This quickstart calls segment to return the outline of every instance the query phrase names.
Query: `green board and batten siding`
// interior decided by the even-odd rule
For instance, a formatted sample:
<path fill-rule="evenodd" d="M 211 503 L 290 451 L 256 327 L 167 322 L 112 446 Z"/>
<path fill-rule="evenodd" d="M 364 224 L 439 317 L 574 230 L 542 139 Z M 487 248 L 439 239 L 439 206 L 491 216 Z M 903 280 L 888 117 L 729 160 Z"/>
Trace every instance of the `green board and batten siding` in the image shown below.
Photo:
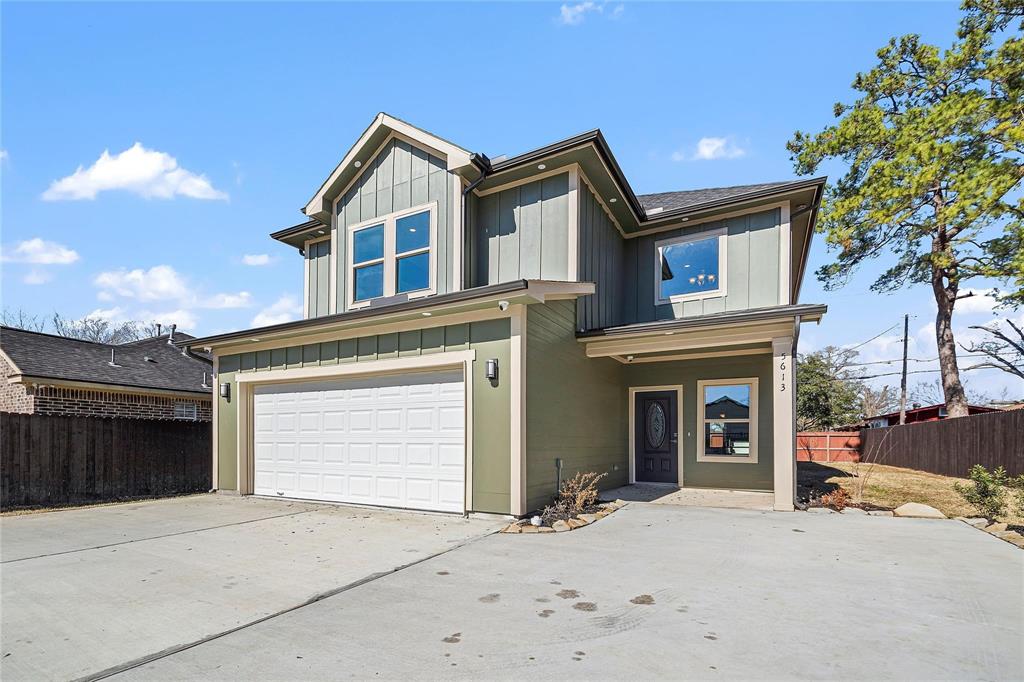
<path fill-rule="evenodd" d="M 339 313 L 347 308 L 346 248 L 347 242 L 347 227 L 401 210 L 433 202 L 437 202 L 437 241 L 434 245 L 436 260 L 436 290 L 438 294 L 452 292 L 454 275 L 452 248 L 454 237 L 454 216 L 451 198 L 454 190 L 455 177 L 447 172 L 444 160 L 403 141 L 393 139 L 370 161 L 362 174 L 337 203 L 336 227 L 338 231 L 337 278 L 337 304 Z"/>
<path fill-rule="evenodd" d="M 510 367 L 510 321 L 506 318 L 311 344 L 297 345 L 219 357 L 219 381 L 234 383 L 237 372 L 252 372 L 360 362 L 471 349 L 478 351 L 472 373 L 473 389 L 473 511 L 510 513 L 510 453 L 511 397 L 507 377 L 493 384 L 484 377 L 482 366 L 487 359 L 496 358 L 501 367 Z M 237 407 L 234 400 L 228 401 L 218 397 L 218 488 L 228 490 L 237 490 Z"/>
<path fill-rule="evenodd" d="M 694 227 L 667 231 L 627 240 L 625 246 L 625 296 L 624 321 L 628 323 L 687 317 L 770 306 L 779 305 L 780 225 L 781 214 L 778 208 L 739 216 Z M 656 242 L 683 235 L 712 231 L 723 227 L 727 229 L 726 264 L 726 296 L 659 305 L 655 303 Z"/>
<path fill-rule="evenodd" d="M 550 502 L 557 488 L 556 458 L 563 459 L 563 477 L 570 477 L 579 472 L 608 472 L 608 477 L 602 483 L 602 487 L 624 485 L 628 478 L 626 393 L 623 387 L 623 364 L 608 358 L 589 359 L 575 337 L 576 311 L 574 301 L 556 301 L 543 305 L 532 305 L 527 308 L 527 380 L 526 384 L 527 510 L 539 509 Z"/>
<path fill-rule="evenodd" d="M 577 312 L 577 328 L 582 329 L 594 329 L 622 324 L 626 295 L 624 276 L 624 255 L 626 248 L 624 241 L 608 214 L 585 183 L 581 183 L 579 194 L 579 280 L 596 283 L 595 294 L 581 299 Z"/>
<path fill-rule="evenodd" d="M 568 195 L 569 181 L 568 172 L 478 197 L 474 203 L 474 239 L 470 240 L 470 280 L 475 287 L 521 279 L 536 279 L 566 281 L 568 277 Z"/>
<path fill-rule="evenodd" d="M 306 253 L 306 258 L 308 262 L 308 276 L 307 287 L 308 295 L 306 317 L 311 318 L 329 314 L 330 250 L 331 242 L 328 238 L 321 241 L 309 244 Z"/>

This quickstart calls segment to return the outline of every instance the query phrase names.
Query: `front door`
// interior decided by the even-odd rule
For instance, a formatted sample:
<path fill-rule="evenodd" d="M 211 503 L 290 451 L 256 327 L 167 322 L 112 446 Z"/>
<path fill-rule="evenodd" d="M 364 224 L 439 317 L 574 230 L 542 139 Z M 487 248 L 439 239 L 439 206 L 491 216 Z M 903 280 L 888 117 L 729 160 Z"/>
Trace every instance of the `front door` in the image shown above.
<path fill-rule="evenodd" d="M 635 478 L 636 482 L 658 482 L 678 484 L 678 452 L 677 393 L 673 391 L 651 391 L 635 393 L 634 414 L 635 429 L 634 438 Z"/>

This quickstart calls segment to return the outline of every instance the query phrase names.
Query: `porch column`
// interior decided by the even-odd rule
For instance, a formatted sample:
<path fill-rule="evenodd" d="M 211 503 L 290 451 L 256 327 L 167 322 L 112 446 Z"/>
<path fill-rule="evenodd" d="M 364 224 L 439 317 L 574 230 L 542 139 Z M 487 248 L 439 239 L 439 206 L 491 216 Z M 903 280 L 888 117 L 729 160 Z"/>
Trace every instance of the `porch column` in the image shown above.
<path fill-rule="evenodd" d="M 795 364 L 792 357 L 793 337 L 778 337 L 772 339 L 773 373 L 772 399 L 773 407 L 773 428 L 774 510 L 779 511 L 793 511 L 795 499 Z"/>

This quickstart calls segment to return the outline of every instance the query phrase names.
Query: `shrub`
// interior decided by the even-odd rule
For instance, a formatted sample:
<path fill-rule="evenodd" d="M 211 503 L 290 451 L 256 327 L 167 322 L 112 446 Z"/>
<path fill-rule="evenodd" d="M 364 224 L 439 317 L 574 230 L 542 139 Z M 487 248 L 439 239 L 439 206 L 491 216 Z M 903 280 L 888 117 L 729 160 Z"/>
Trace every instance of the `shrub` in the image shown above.
<path fill-rule="evenodd" d="M 823 506 L 831 508 L 837 511 L 841 511 L 849 505 L 850 501 L 850 496 L 844 488 L 836 488 L 835 490 L 824 494 L 821 498 L 821 502 Z"/>
<path fill-rule="evenodd" d="M 1005 513 L 1006 501 L 1006 486 L 1009 482 L 1006 472 L 1001 466 L 990 472 L 983 465 L 974 465 L 970 470 L 968 476 L 971 483 L 954 483 L 955 490 L 982 515 L 989 519 L 995 519 Z"/>
<path fill-rule="evenodd" d="M 577 473 L 574 477 L 563 482 L 562 486 L 552 504 L 546 507 L 541 514 L 543 520 L 549 524 L 555 521 L 574 517 L 584 513 L 595 505 L 599 492 L 597 486 L 598 482 L 608 474 L 598 474 L 594 472 L 587 473 Z"/>

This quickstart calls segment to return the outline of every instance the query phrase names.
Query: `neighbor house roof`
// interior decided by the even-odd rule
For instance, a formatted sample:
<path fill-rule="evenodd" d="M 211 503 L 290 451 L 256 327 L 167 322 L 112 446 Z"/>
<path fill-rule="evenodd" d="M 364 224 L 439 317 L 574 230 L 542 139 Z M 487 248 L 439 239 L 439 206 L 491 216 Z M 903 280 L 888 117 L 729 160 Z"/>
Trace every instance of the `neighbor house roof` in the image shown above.
<path fill-rule="evenodd" d="M 167 334 L 124 344 L 106 344 L 80 340 L 2 326 L 0 330 L 0 349 L 14 366 L 13 370 L 15 378 L 88 383 L 156 390 L 210 394 L 211 388 L 203 386 L 204 375 L 210 385 L 212 368 L 209 359 L 184 354 L 170 342 Z M 183 341 L 194 337 L 178 332 L 174 335 L 175 341 Z M 111 364 L 111 350 L 115 358 Z"/>
<path fill-rule="evenodd" d="M 659 210 L 668 211 L 682 210 L 709 203 L 737 199 L 753 194 L 777 189 L 789 185 L 792 181 L 775 182 L 725 187 L 688 190 L 638 195 L 638 199 L 646 214 L 652 215 Z"/>
<path fill-rule="evenodd" d="M 914 407 L 906 409 L 906 414 L 910 415 L 934 410 L 946 408 L 946 404 L 939 404 Z M 1002 411 L 999 408 L 975 405 L 968 405 L 968 409 L 973 413 L 985 413 Z M 882 419 L 894 418 L 899 416 L 899 411 L 895 411 L 884 414 L 865 417 L 863 421 L 868 421 Z"/>

